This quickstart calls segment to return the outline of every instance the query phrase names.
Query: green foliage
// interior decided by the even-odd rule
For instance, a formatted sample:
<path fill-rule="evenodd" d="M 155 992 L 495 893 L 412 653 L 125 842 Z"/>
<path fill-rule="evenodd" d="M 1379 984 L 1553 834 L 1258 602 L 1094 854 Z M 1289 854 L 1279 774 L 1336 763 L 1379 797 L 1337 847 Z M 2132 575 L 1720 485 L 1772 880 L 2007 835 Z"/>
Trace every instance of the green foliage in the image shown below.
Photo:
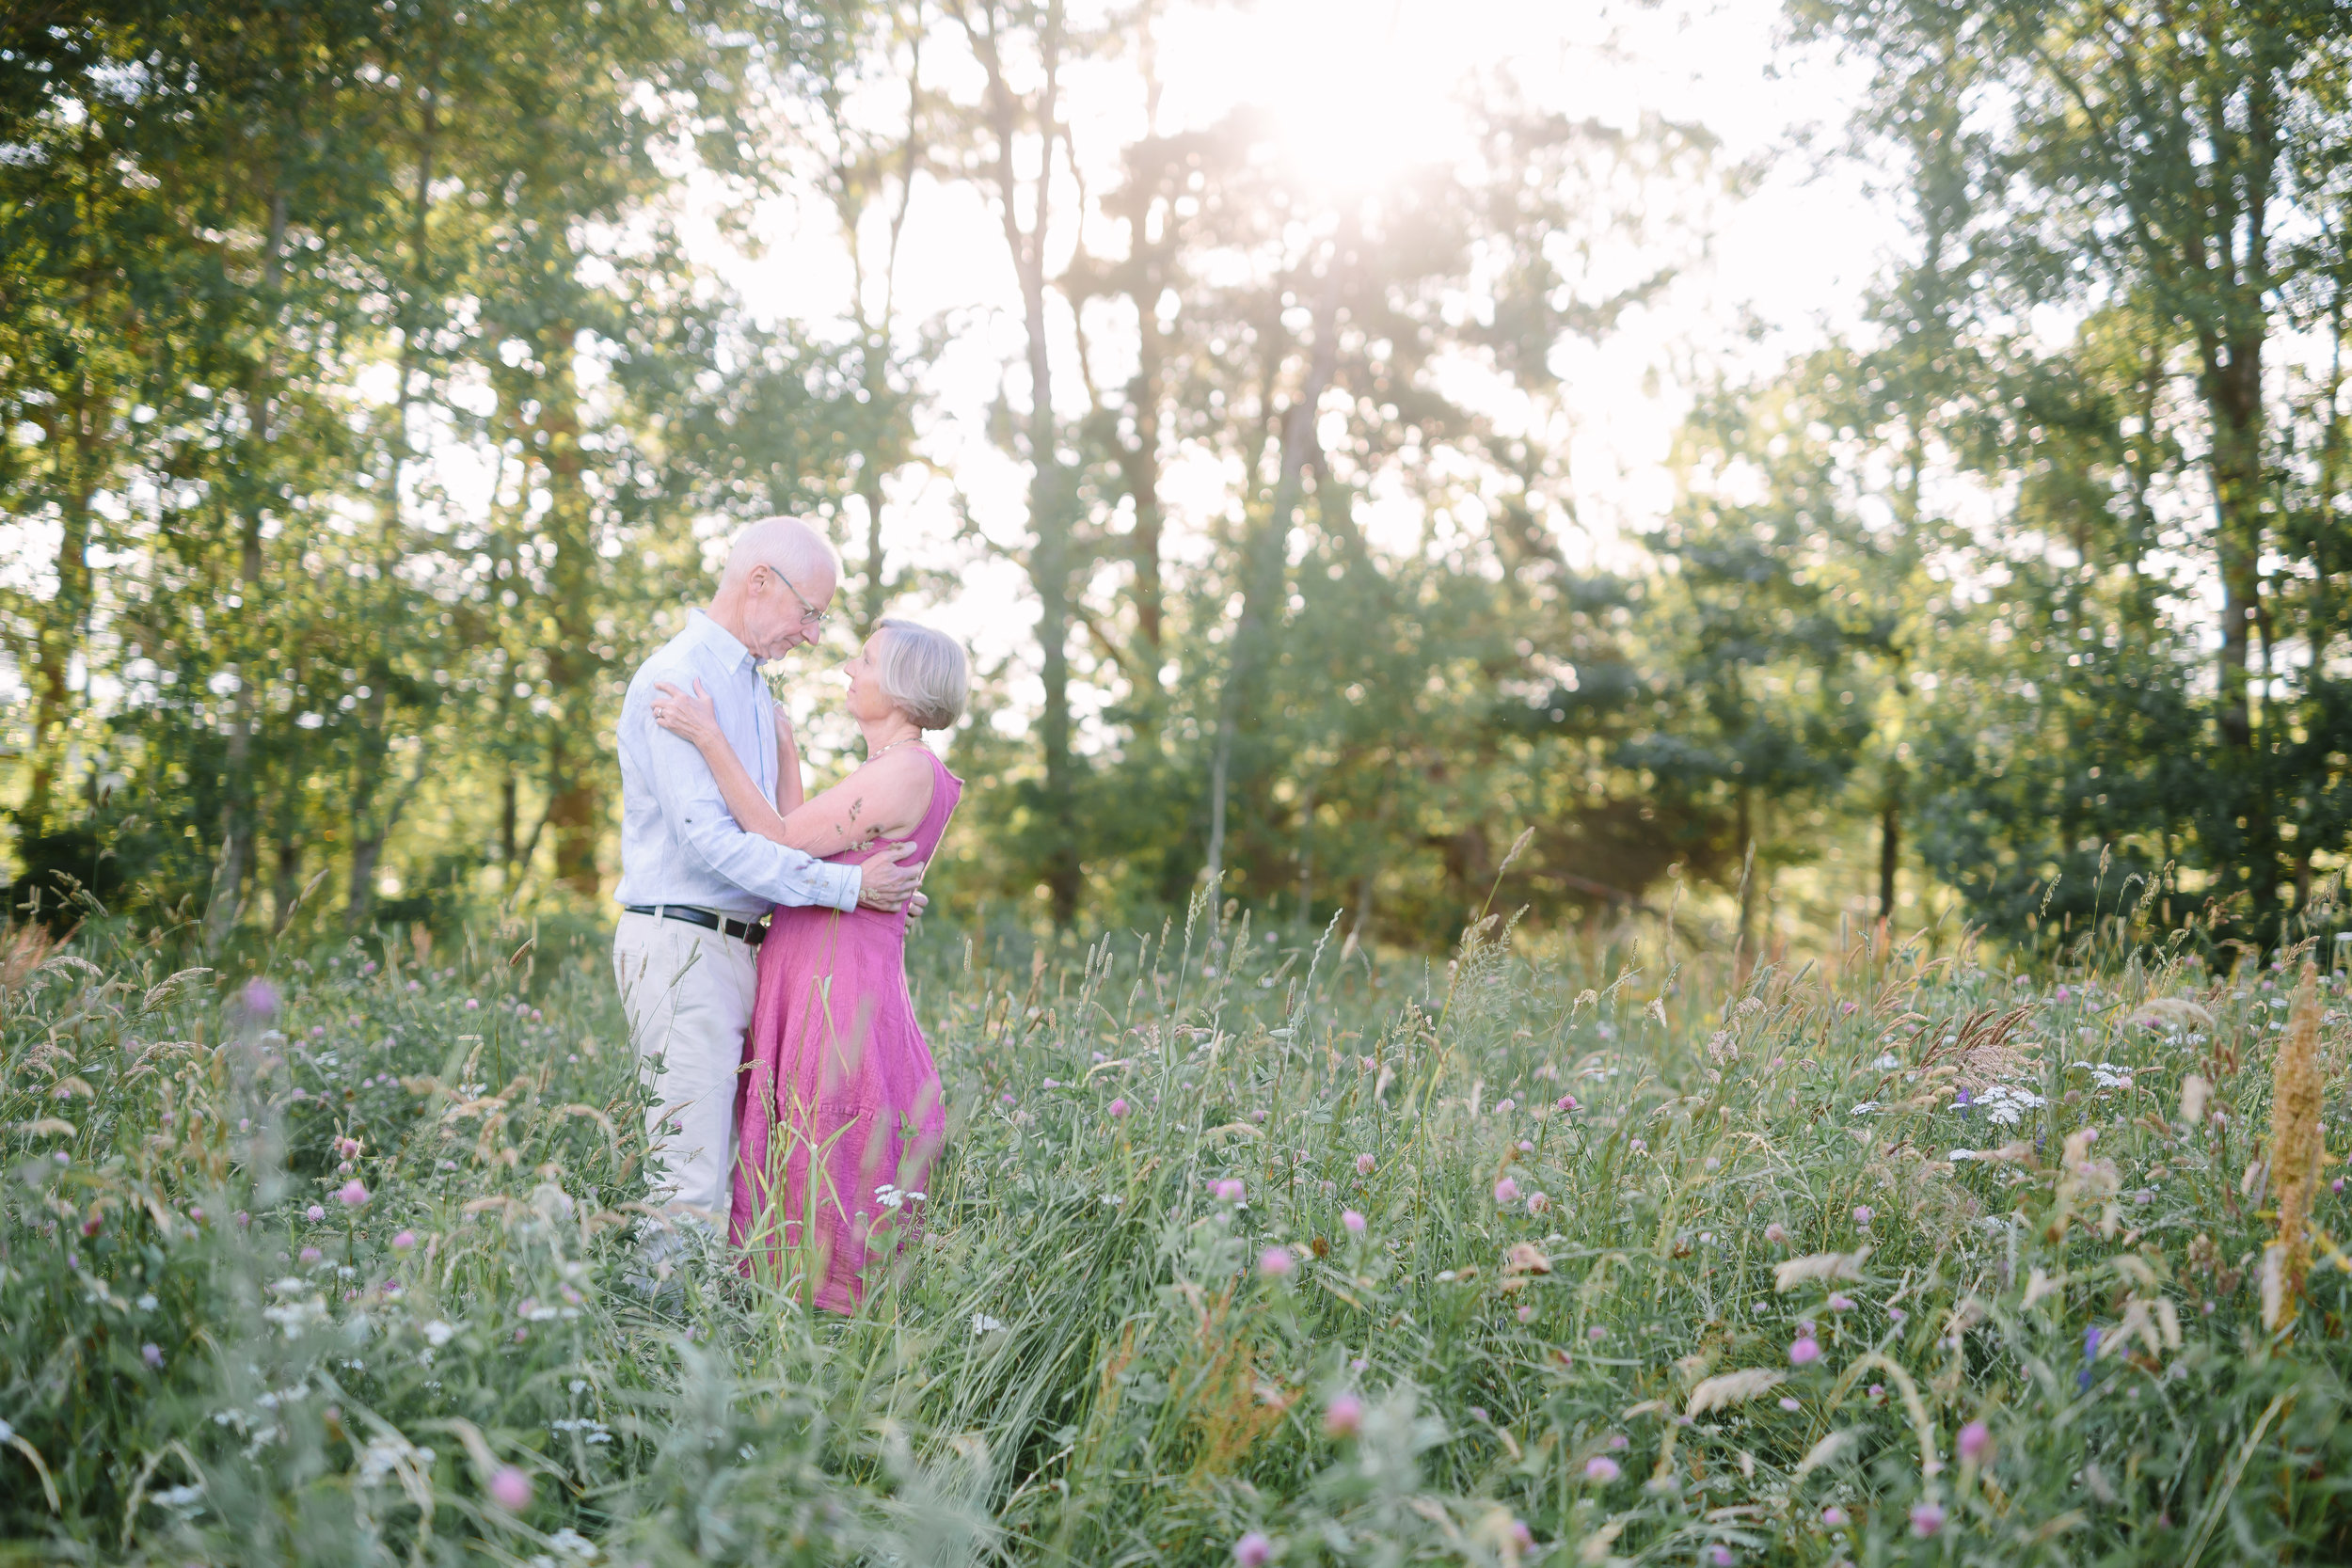
<path fill-rule="evenodd" d="M 1840 973 L 1661 965 L 1639 945 L 1521 945 L 1484 924 L 1443 972 L 1196 919 L 1188 927 L 1104 940 L 1077 969 L 924 933 L 916 998 L 950 1083 L 951 1135 L 918 1235 L 854 1319 L 810 1322 L 788 1297 L 690 1257 L 652 1300 L 640 1291 L 641 1104 L 596 951 L 515 932 L 441 957 L 427 944 L 281 965 L 276 996 L 160 973 L 151 947 L 96 933 L 71 951 L 11 936 L 0 1032 L 7 1181 L 0 1245 L 1 1532 L 28 1547 L 90 1561 L 615 1560 L 1225 1563 L 1253 1529 L 1287 1562 L 1825 1560 L 2334 1560 L 2344 1553 L 2344 1272 L 2325 1244 L 2306 1298 L 2266 1329 L 2260 1260 L 2272 1223 L 2256 1191 L 2286 970 L 2103 964 L 2049 977 L 1857 949 Z"/>

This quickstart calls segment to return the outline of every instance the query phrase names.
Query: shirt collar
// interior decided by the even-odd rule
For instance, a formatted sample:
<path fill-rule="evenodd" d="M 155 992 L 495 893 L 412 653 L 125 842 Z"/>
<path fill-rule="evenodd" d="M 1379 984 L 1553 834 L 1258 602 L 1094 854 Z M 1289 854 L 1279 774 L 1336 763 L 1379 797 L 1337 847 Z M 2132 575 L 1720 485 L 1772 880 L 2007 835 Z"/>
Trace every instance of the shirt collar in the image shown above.
<path fill-rule="evenodd" d="M 732 634 L 701 609 L 691 609 L 690 612 L 690 624 L 699 634 L 704 642 L 717 652 L 728 668 L 755 668 L 756 661 L 749 650 Z"/>

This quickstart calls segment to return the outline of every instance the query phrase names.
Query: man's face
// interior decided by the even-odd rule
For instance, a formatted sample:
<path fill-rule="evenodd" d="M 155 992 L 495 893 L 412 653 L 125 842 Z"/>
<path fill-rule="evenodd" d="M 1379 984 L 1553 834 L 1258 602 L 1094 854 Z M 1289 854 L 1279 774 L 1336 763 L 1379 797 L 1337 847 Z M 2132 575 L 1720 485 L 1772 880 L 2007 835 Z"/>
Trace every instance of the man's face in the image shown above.
<path fill-rule="evenodd" d="M 777 658 L 792 648 L 810 641 L 818 635 L 835 586 L 830 572 L 811 573 L 806 580 L 790 578 L 770 567 L 755 568 L 748 585 L 745 612 L 745 646 L 762 662 Z"/>

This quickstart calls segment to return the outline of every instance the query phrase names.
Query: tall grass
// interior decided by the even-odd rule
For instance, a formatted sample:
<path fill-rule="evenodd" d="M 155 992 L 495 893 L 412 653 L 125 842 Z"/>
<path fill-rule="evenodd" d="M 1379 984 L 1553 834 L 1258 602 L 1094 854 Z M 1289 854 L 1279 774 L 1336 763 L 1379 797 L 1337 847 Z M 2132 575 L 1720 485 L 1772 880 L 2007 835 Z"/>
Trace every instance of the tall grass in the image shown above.
<path fill-rule="evenodd" d="M 2300 1287 L 2272 1259 L 2270 1093 L 2296 954 L 2226 976 L 2108 948 L 2094 968 L 2022 976 L 1979 956 L 1853 949 L 1823 967 L 1748 966 L 1624 940 L 1537 942 L 1487 920 L 1445 961 L 1371 956 L 1327 933 L 1257 930 L 1196 911 L 1190 924 L 1105 939 L 1063 963 L 925 932 L 916 998 L 949 1085 L 950 1132 L 915 1233 L 853 1319 L 810 1318 L 792 1280 L 748 1280 L 712 1256 L 651 1301 L 629 1287 L 644 1210 L 641 1105 L 599 954 L 540 954 L 516 935 L 439 958 L 422 946 L 283 963 L 261 989 L 159 973 L 151 949 L 119 932 L 48 954 L 20 934 L 2 967 L 0 1529 L 24 1558 L 216 1562 L 1587 1563 L 2344 1560 L 2346 1450 L 2340 1153 L 2318 1152 Z M 2320 1113 L 2341 1094 L 2345 1030 L 2339 975 L 2318 978 L 2304 1016 Z"/>

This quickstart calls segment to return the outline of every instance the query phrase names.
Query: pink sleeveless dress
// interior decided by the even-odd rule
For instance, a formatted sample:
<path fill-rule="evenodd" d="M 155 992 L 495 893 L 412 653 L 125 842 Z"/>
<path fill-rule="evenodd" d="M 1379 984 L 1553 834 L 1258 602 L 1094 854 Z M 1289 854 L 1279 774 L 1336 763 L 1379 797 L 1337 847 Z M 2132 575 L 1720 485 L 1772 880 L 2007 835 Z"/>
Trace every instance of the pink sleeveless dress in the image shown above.
<path fill-rule="evenodd" d="M 745 1266 L 779 1282 L 798 1275 L 818 1307 L 847 1314 L 862 1300 L 867 1259 L 885 1259 L 918 1221 L 930 1164 L 945 1137 L 942 1083 L 915 1019 L 903 968 L 907 913 L 778 906 L 758 954 L 756 996 L 738 1092 L 739 1141 L 733 1188 L 729 1240 L 751 1254 Z M 917 847 L 908 861 L 930 861 L 960 799 L 962 783 L 925 748 L 935 773 L 930 806 L 910 836 Z M 827 857 L 834 863 L 857 864 L 875 851 L 871 847 Z"/>

